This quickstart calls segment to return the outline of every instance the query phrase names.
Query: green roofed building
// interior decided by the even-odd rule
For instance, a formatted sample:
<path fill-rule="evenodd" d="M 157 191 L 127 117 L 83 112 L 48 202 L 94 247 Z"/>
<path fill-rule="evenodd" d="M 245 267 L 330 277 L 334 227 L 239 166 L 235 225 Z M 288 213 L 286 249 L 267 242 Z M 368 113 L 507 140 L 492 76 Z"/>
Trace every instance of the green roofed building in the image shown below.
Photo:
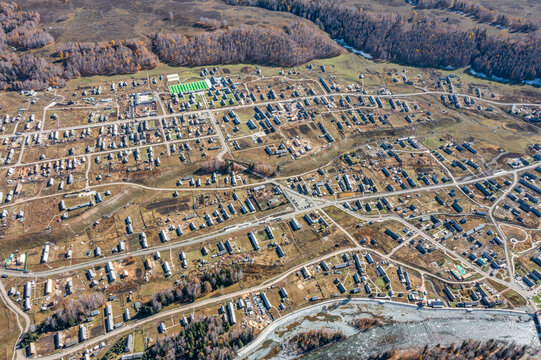
<path fill-rule="evenodd" d="M 188 93 L 202 91 L 206 90 L 210 88 L 210 81 L 206 79 L 205 80 L 187 83 L 178 84 L 172 85 L 169 86 L 169 90 L 171 94 Z"/>

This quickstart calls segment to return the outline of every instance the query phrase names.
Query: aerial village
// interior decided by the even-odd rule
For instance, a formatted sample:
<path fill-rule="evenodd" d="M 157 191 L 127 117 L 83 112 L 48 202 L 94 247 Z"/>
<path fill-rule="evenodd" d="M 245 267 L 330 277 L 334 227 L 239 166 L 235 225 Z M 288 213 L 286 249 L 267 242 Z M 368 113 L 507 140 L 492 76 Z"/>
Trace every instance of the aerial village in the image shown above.
<path fill-rule="evenodd" d="M 392 301 L 434 308 L 520 309 L 529 304 L 541 304 L 541 235 L 538 231 L 541 217 L 541 137 L 536 132 L 525 141 L 519 136 L 541 119 L 540 109 L 493 90 L 487 83 L 444 71 L 409 68 L 359 72 L 348 77 L 331 64 L 315 64 L 289 69 L 258 67 L 209 67 L 183 73 L 147 72 L 71 84 L 65 88 L 14 93 L 2 103 L 0 136 L 0 229 L 3 284 L 10 302 L 32 322 L 31 336 L 20 340 L 20 351 L 30 358 L 46 354 L 67 358 L 139 359 L 159 338 L 175 334 L 202 317 L 216 317 L 251 339 L 273 321 L 304 306 L 326 300 L 357 297 Z M 499 132 L 482 128 L 501 121 Z M 506 132 L 513 133 L 515 141 L 500 141 Z"/>

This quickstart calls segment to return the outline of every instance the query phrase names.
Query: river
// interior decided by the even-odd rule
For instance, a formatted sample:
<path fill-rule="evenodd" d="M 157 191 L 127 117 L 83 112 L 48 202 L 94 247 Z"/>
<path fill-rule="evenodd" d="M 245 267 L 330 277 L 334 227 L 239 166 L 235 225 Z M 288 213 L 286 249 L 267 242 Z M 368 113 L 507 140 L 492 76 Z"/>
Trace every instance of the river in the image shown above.
<path fill-rule="evenodd" d="M 267 327 L 257 339 L 239 352 L 238 358 L 254 360 L 265 359 L 292 359 L 298 356 L 282 346 L 293 334 L 323 327 L 342 331 L 348 338 L 338 343 L 307 355 L 302 359 L 317 360 L 337 359 L 346 354 L 353 358 L 363 358 L 383 353 L 390 350 L 429 346 L 440 344 L 445 346 L 454 343 L 460 344 L 465 340 L 485 341 L 491 339 L 516 343 L 539 349 L 541 346 L 532 314 L 503 310 L 430 309 L 403 304 L 366 299 L 351 299 L 353 300 L 330 301 L 312 306 L 296 311 L 277 320 Z M 376 317 L 383 320 L 386 325 L 361 333 L 350 325 L 351 321 L 363 317 Z M 339 306 L 331 306 L 339 303 Z"/>

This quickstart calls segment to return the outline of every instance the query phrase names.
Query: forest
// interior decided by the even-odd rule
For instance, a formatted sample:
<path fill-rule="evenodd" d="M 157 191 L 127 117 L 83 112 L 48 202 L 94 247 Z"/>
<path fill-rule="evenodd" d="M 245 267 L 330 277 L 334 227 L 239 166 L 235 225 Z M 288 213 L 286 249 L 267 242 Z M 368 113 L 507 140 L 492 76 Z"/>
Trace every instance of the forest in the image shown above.
<path fill-rule="evenodd" d="M 0 45 L 4 51 L 7 46 L 14 47 L 20 50 L 25 50 L 39 48 L 54 42 L 53 37 L 48 33 L 38 27 L 40 20 L 40 15 L 35 12 L 21 11 L 16 3 L 10 3 L 0 2 L 0 22 L 1 26 L 0 37 Z"/>
<path fill-rule="evenodd" d="M 469 0 L 415 0 L 410 3 L 421 9 L 442 9 L 462 13 L 471 16 L 478 21 L 492 24 L 496 26 L 504 27 L 517 32 L 536 32 L 539 28 L 539 20 L 535 19 L 527 19 L 516 16 L 509 16 L 492 9 L 489 9 Z"/>
<path fill-rule="evenodd" d="M 368 358 L 371 360 L 404 360 L 409 359 L 444 360 L 473 360 L 477 359 L 500 360 L 517 360 L 526 358 L 536 358 L 535 355 L 532 357 L 529 356 L 525 357 L 527 351 L 526 346 L 519 346 L 513 343 L 506 343 L 493 340 L 485 342 L 465 341 L 459 345 L 454 344 L 446 347 L 440 346 L 430 347 L 426 346 L 421 349 L 395 350 L 376 356 Z"/>
<path fill-rule="evenodd" d="M 212 32 L 203 32 L 191 35 L 179 33 L 169 34 L 157 33 L 152 36 L 153 47 L 161 60 L 179 66 L 199 66 L 217 64 L 249 63 L 270 65 L 291 66 L 296 66 L 317 58 L 333 57 L 341 54 L 344 50 L 324 34 L 316 31 L 310 25 L 300 22 L 288 25 L 283 28 L 270 28 L 254 25 L 243 25 L 219 29 Z"/>
<path fill-rule="evenodd" d="M 16 90 L 25 89 L 41 89 L 48 86 L 63 86 L 65 82 L 64 72 L 63 68 L 50 62 L 46 59 L 29 54 L 25 54 L 21 51 L 39 48 L 54 42 L 52 36 L 38 27 L 40 16 L 34 12 L 22 11 L 15 3 L 0 2 L 0 88 Z"/>
<path fill-rule="evenodd" d="M 90 42 L 68 43 L 60 47 L 56 55 L 60 58 L 64 65 L 64 71 L 69 78 L 73 77 L 97 75 L 106 75 L 134 73 L 140 70 L 154 68 L 158 63 L 158 57 L 148 49 L 141 40 L 133 39 L 131 40 L 126 40 L 103 42 Z"/>
<path fill-rule="evenodd" d="M 251 341 L 254 337 L 253 329 L 249 327 L 243 328 L 236 327 L 231 330 L 228 322 L 214 317 L 207 317 L 199 316 L 189 323 L 176 335 L 166 336 L 158 338 L 155 345 L 145 351 L 143 360 L 160 359 L 201 360 L 207 359 L 212 360 L 223 360 L 232 359 L 235 355 L 236 351 Z"/>
<path fill-rule="evenodd" d="M 418 66 L 447 67 L 461 67 L 470 66 L 477 72 L 510 80 L 520 81 L 541 78 L 541 39 L 533 34 L 527 35 L 522 34 L 512 37 L 502 34 L 492 35 L 481 29 L 465 30 L 449 25 L 443 26 L 438 18 L 417 15 L 411 20 L 397 14 L 381 14 L 345 5 L 340 2 L 329 0 L 224 0 L 231 5 L 254 6 L 270 10 L 288 12 L 312 21 L 333 38 L 343 40 L 348 45 L 365 52 L 378 59 Z"/>
<path fill-rule="evenodd" d="M 150 35 L 147 43 L 140 39 L 93 42 L 75 42 L 59 45 L 52 53 L 53 57 L 30 54 L 28 50 L 52 45 L 54 40 L 51 35 L 39 27 L 40 17 L 36 12 L 22 10 L 14 3 L 0 2 L 0 88 L 8 90 L 43 89 L 50 86 L 61 87 L 69 80 L 80 76 L 130 74 L 139 70 L 154 68 L 160 61 L 179 66 L 203 66 L 213 64 L 247 63 L 282 66 L 296 66 L 314 59 L 333 57 L 346 51 L 327 36 L 325 32 L 335 39 L 341 39 L 348 45 L 365 52 L 377 59 L 417 66 L 452 68 L 469 66 L 478 73 L 515 81 L 533 80 L 541 78 L 541 38 L 535 31 L 538 27 L 537 21 L 505 16 L 493 11 L 473 4 L 466 0 L 415 0 L 414 5 L 421 8 L 445 8 L 466 13 L 481 21 L 498 24 L 520 32 L 511 37 L 503 33 L 494 35 L 480 29 L 464 30 L 448 24 L 443 26 L 439 19 L 416 14 L 413 18 L 407 19 L 397 14 L 382 14 L 347 6 L 339 2 L 328 0 L 223 0 L 230 5 L 253 6 L 275 11 L 288 12 L 314 22 L 323 32 L 305 22 L 293 22 L 283 27 L 252 25 L 229 26 L 226 22 L 200 18 L 196 25 L 208 30 L 192 34 L 158 32 Z"/>

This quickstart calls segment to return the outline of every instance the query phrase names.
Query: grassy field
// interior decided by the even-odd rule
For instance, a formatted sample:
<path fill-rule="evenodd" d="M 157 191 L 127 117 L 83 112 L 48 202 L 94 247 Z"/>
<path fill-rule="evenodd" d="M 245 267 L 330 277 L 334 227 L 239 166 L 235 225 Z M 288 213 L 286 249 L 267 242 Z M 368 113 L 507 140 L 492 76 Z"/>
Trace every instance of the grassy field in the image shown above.
<path fill-rule="evenodd" d="M 422 79 L 428 80 L 434 75 L 446 77 L 452 74 L 460 76 L 461 81 L 465 84 L 464 90 L 470 90 L 471 87 L 485 88 L 496 94 L 501 94 L 501 101 L 506 101 L 508 96 L 511 96 L 518 101 L 522 101 L 538 99 L 541 94 L 541 89 L 527 85 L 506 84 L 492 81 L 473 76 L 468 73 L 467 68 L 460 68 L 451 70 L 408 66 L 391 63 L 384 61 L 375 61 L 367 59 L 349 52 L 348 54 L 328 59 L 315 60 L 309 63 L 315 66 L 324 65 L 326 68 L 326 72 L 335 76 L 340 79 L 357 83 L 359 82 L 359 74 L 363 73 L 365 87 L 379 86 L 392 88 L 394 94 L 401 93 L 396 90 L 397 86 L 395 83 L 388 84 L 385 78 L 388 72 L 405 70 L 409 77 L 420 75 Z M 411 92 L 411 87 L 405 89 L 408 93 Z"/>
<path fill-rule="evenodd" d="M 510 289 L 501 294 L 510 301 L 514 306 L 518 307 L 522 306 L 526 306 L 527 304 L 526 300 L 519 294 L 513 290 Z"/>
<path fill-rule="evenodd" d="M 17 324 L 16 318 L 12 311 L 7 308 L 3 302 L 0 302 L 0 326 L 3 330 L 0 334 L 0 359 L 11 359 L 12 355 L 13 347 L 18 336 L 20 331 Z"/>
<path fill-rule="evenodd" d="M 533 297 L 533 301 L 537 304 L 538 308 L 541 308 L 541 295 L 535 295 L 537 296 Z"/>

